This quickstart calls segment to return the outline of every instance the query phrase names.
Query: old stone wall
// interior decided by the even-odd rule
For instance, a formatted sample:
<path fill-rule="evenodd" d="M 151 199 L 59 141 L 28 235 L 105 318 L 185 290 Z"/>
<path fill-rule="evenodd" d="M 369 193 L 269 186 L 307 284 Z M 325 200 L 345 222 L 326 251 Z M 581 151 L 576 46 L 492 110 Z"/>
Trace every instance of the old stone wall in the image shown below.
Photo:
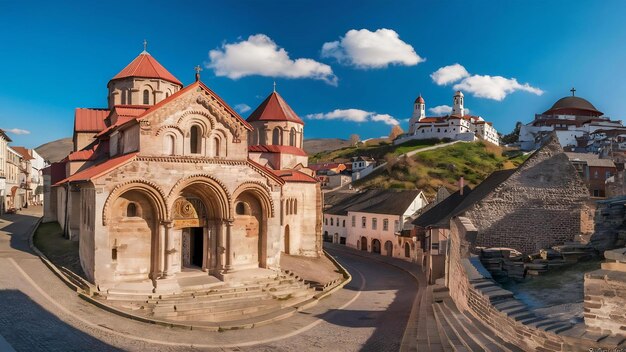
<path fill-rule="evenodd" d="M 513 293 L 503 289 L 494 281 L 478 259 L 470 253 L 468 249 L 476 230 L 468 218 L 456 218 L 451 221 L 450 255 L 448 259 L 449 270 L 446 277 L 446 281 L 451 296 L 460 311 L 466 311 L 492 329 L 493 333 L 499 337 L 526 351 L 575 351 L 597 349 L 614 349 L 623 339 L 605 339 L 606 335 L 600 335 L 587 332 L 582 324 L 574 325 L 570 323 L 535 315 L 520 301 L 514 298 Z"/>
<path fill-rule="evenodd" d="M 581 215 L 584 210 L 584 203 L 588 198 L 588 191 L 556 139 L 556 138 L 536 152 L 508 178 L 483 199 L 470 207 L 463 215 L 471 220 L 478 230 L 478 237 L 475 245 L 487 247 L 506 247 L 513 248 L 523 253 L 529 253 L 573 240 L 581 233 Z"/>

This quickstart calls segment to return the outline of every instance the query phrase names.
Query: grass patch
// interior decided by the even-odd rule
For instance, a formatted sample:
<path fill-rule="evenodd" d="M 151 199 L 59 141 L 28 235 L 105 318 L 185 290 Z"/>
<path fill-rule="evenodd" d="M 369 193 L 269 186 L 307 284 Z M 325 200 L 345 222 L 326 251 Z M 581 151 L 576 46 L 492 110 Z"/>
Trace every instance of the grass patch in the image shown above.
<path fill-rule="evenodd" d="M 57 222 L 49 222 L 40 224 L 35 233 L 33 241 L 35 246 L 52 262 L 56 265 L 64 267 L 70 270 L 81 277 L 85 278 L 80 262 L 79 255 L 79 242 L 73 241 L 64 238 L 62 229 Z"/>
<path fill-rule="evenodd" d="M 331 151 L 326 151 L 315 154 L 309 158 L 309 163 L 311 164 L 323 162 L 330 162 L 336 159 L 349 159 L 356 156 L 367 156 L 376 159 L 383 159 L 387 154 L 400 155 L 415 150 L 435 145 L 443 142 L 437 139 L 429 139 L 425 140 L 411 140 L 401 144 L 395 145 L 385 142 L 380 142 L 372 144 L 362 145 L 358 147 L 347 147 Z"/>
<path fill-rule="evenodd" d="M 434 196 L 438 188 L 443 186 L 451 190 L 458 189 L 457 180 L 463 175 L 467 184 L 474 187 L 481 182 L 491 173 L 497 170 L 514 168 L 518 166 L 528 157 L 520 154 L 510 153 L 501 147 L 489 143 L 479 142 L 459 143 L 433 150 L 425 151 L 417 154 L 411 158 L 386 158 L 392 161 L 392 165 L 372 174 L 365 178 L 354 183 L 354 187 L 365 188 L 422 189 L 428 197 Z"/>

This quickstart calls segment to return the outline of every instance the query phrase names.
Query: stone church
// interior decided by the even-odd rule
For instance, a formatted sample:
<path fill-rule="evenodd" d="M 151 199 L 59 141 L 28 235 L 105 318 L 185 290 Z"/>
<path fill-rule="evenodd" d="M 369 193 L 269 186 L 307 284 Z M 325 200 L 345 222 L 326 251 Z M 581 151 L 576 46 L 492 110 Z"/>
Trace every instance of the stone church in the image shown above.
<path fill-rule="evenodd" d="M 80 262 L 86 277 L 102 290 L 131 287 L 134 291 L 179 292 L 176 277 L 189 272 L 203 273 L 224 281 L 249 279 L 271 275 L 280 269 L 280 253 L 318 258 L 321 253 L 321 188 L 307 165 L 307 156 L 303 149 L 304 123 L 275 90 L 246 120 L 201 81 L 197 72 L 195 82 L 186 87 L 145 50 L 108 82 L 108 107 L 101 109 L 76 109 L 73 138 L 75 150 L 61 162 L 53 164 L 47 172 L 45 220 L 59 221 L 68 238 L 79 242 Z"/>

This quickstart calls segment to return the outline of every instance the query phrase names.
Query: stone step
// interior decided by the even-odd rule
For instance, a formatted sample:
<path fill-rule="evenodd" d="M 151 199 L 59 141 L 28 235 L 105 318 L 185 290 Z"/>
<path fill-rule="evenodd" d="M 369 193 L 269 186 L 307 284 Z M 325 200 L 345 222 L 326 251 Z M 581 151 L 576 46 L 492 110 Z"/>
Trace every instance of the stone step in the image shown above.
<path fill-rule="evenodd" d="M 173 296 L 160 299 L 151 299 L 147 300 L 147 303 L 170 302 L 182 302 L 190 300 L 195 300 L 199 301 L 204 300 L 211 300 L 231 298 L 238 297 L 244 297 L 255 294 L 264 292 L 259 288 L 244 291 L 224 292 L 204 292 L 193 295 L 177 296 Z"/>
<path fill-rule="evenodd" d="M 169 320 L 178 321 L 209 321 L 213 322 L 235 320 L 252 317 L 258 315 L 262 315 L 277 309 L 281 306 L 273 303 L 272 305 L 258 305 L 233 309 L 214 312 L 199 310 L 192 312 L 179 313 L 178 315 L 165 317 Z M 162 317 L 156 315 L 154 317 Z"/>
<path fill-rule="evenodd" d="M 257 301 L 253 303 L 249 302 L 237 302 L 221 306 L 213 306 L 203 307 L 199 306 L 195 307 L 186 307 L 174 310 L 155 310 L 151 313 L 154 317 L 158 317 L 177 320 L 177 317 L 195 317 L 201 315 L 214 316 L 216 317 L 221 316 L 245 314 L 247 312 L 254 312 L 269 307 L 278 307 L 281 305 L 274 300 L 265 300 L 261 301 Z M 182 320 L 190 320 L 185 318 Z"/>
<path fill-rule="evenodd" d="M 212 307 L 227 306 L 232 303 L 244 302 L 254 304 L 256 301 L 273 299 L 265 293 L 259 293 L 253 295 L 242 297 L 236 297 L 211 300 L 196 300 L 192 299 L 185 301 L 174 302 L 160 301 L 156 304 L 152 305 L 154 310 L 166 310 L 171 309 L 184 310 L 188 308 L 201 307 Z"/>
<path fill-rule="evenodd" d="M 442 303 L 433 303 L 433 307 L 435 314 L 435 318 L 442 331 L 443 331 L 442 340 L 445 339 L 450 345 L 454 351 L 472 351 L 458 335 L 454 328 L 446 318 L 441 308 Z M 479 351 L 483 351 L 481 348 Z"/>

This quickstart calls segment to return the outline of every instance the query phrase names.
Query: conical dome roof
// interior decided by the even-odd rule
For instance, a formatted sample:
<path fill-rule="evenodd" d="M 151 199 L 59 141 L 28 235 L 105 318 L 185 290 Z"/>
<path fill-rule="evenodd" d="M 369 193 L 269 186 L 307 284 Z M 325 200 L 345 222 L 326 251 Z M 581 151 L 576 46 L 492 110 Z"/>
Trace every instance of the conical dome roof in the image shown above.
<path fill-rule="evenodd" d="M 248 118 L 246 122 L 265 121 L 285 121 L 297 123 L 304 125 L 304 123 L 278 93 L 274 91 L 260 104 Z"/>
<path fill-rule="evenodd" d="M 130 77 L 153 78 L 162 79 L 182 86 L 182 83 L 166 69 L 153 57 L 146 51 L 144 51 L 138 56 L 120 72 L 111 79 L 113 80 Z"/>

